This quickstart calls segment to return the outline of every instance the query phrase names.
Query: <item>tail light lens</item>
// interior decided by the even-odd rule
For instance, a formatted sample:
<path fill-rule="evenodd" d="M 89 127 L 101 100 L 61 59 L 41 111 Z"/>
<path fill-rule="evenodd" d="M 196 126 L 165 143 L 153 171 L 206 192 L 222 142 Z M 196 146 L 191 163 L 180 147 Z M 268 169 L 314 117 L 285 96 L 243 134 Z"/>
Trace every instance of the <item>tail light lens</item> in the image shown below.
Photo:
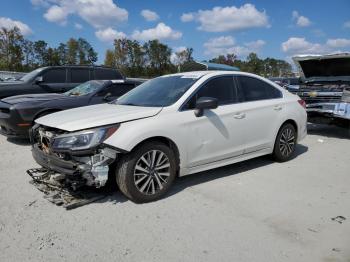
<path fill-rule="evenodd" d="M 298 103 L 305 109 L 306 109 L 306 102 L 304 100 L 300 99 L 299 101 L 298 99 Z"/>

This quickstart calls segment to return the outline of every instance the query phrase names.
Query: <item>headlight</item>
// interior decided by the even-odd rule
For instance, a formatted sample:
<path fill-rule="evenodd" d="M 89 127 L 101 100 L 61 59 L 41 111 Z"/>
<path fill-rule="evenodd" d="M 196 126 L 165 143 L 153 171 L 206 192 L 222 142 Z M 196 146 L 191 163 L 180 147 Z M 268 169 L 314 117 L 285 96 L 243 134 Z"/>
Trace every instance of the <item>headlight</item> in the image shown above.
<path fill-rule="evenodd" d="M 85 150 L 97 146 L 116 132 L 119 126 L 114 126 L 110 127 L 107 127 L 89 130 L 79 132 L 75 133 L 66 134 L 55 137 L 52 144 L 52 148 L 55 150 Z"/>

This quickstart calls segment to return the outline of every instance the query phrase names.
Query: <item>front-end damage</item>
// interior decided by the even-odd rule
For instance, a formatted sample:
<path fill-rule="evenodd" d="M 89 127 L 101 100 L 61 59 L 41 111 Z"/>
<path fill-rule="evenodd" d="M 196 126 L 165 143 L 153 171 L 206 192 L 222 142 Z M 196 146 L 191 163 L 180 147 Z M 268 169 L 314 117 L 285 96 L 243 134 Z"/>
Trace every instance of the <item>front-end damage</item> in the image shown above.
<path fill-rule="evenodd" d="M 74 141 L 75 136 L 70 133 L 61 130 L 40 125 L 35 125 L 31 132 L 32 154 L 36 162 L 41 166 L 47 170 L 61 174 L 60 179 L 64 178 L 66 185 L 70 185 L 74 190 L 82 186 L 90 186 L 98 188 L 103 187 L 106 183 L 108 179 L 109 167 L 117 159 L 117 150 L 98 142 L 103 141 L 108 133 L 104 134 L 88 147 L 82 147 L 80 144 L 76 151 L 71 149 L 75 147 L 68 148 L 62 147 L 57 147 L 57 141 L 63 137 L 67 137 L 70 141 Z M 87 133 L 84 133 L 88 138 Z"/>

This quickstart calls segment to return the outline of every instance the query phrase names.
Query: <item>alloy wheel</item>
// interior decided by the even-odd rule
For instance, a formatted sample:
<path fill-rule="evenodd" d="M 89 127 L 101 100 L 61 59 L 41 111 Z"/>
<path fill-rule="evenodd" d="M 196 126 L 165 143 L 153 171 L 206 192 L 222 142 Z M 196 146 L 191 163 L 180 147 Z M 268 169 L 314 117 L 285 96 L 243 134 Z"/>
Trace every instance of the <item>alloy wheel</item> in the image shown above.
<path fill-rule="evenodd" d="M 157 193 L 164 188 L 164 186 L 168 181 L 169 176 L 170 178 L 170 163 L 169 159 L 166 154 L 159 150 L 152 150 L 147 152 L 140 157 L 136 163 L 134 170 L 134 181 L 135 185 L 139 192 L 146 195 L 153 195 Z"/>
<path fill-rule="evenodd" d="M 294 150 L 295 144 L 295 138 L 294 131 L 290 128 L 285 128 L 280 136 L 279 147 L 281 153 L 284 157 L 288 157 Z"/>

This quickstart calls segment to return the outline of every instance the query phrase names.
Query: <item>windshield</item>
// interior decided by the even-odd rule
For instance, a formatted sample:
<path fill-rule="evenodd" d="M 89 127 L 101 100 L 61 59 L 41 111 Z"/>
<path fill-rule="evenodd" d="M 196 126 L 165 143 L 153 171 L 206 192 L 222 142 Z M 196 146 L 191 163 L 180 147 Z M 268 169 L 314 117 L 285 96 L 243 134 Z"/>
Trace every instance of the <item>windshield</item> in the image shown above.
<path fill-rule="evenodd" d="M 165 76 L 156 78 L 148 81 L 140 85 L 134 89 L 118 99 L 115 103 L 117 104 L 124 105 L 145 106 L 152 107 L 163 107 L 168 106 L 174 103 L 198 80 L 198 77 L 189 77 L 185 75 Z"/>
<path fill-rule="evenodd" d="M 96 91 L 103 85 L 105 81 L 92 80 L 79 85 L 72 89 L 64 93 L 65 95 L 70 96 L 81 96 L 89 94 Z"/>
<path fill-rule="evenodd" d="M 29 73 L 26 74 L 18 80 L 26 82 L 32 79 L 39 73 L 43 70 L 45 69 L 43 68 L 39 68 L 35 70 L 34 70 Z"/>

